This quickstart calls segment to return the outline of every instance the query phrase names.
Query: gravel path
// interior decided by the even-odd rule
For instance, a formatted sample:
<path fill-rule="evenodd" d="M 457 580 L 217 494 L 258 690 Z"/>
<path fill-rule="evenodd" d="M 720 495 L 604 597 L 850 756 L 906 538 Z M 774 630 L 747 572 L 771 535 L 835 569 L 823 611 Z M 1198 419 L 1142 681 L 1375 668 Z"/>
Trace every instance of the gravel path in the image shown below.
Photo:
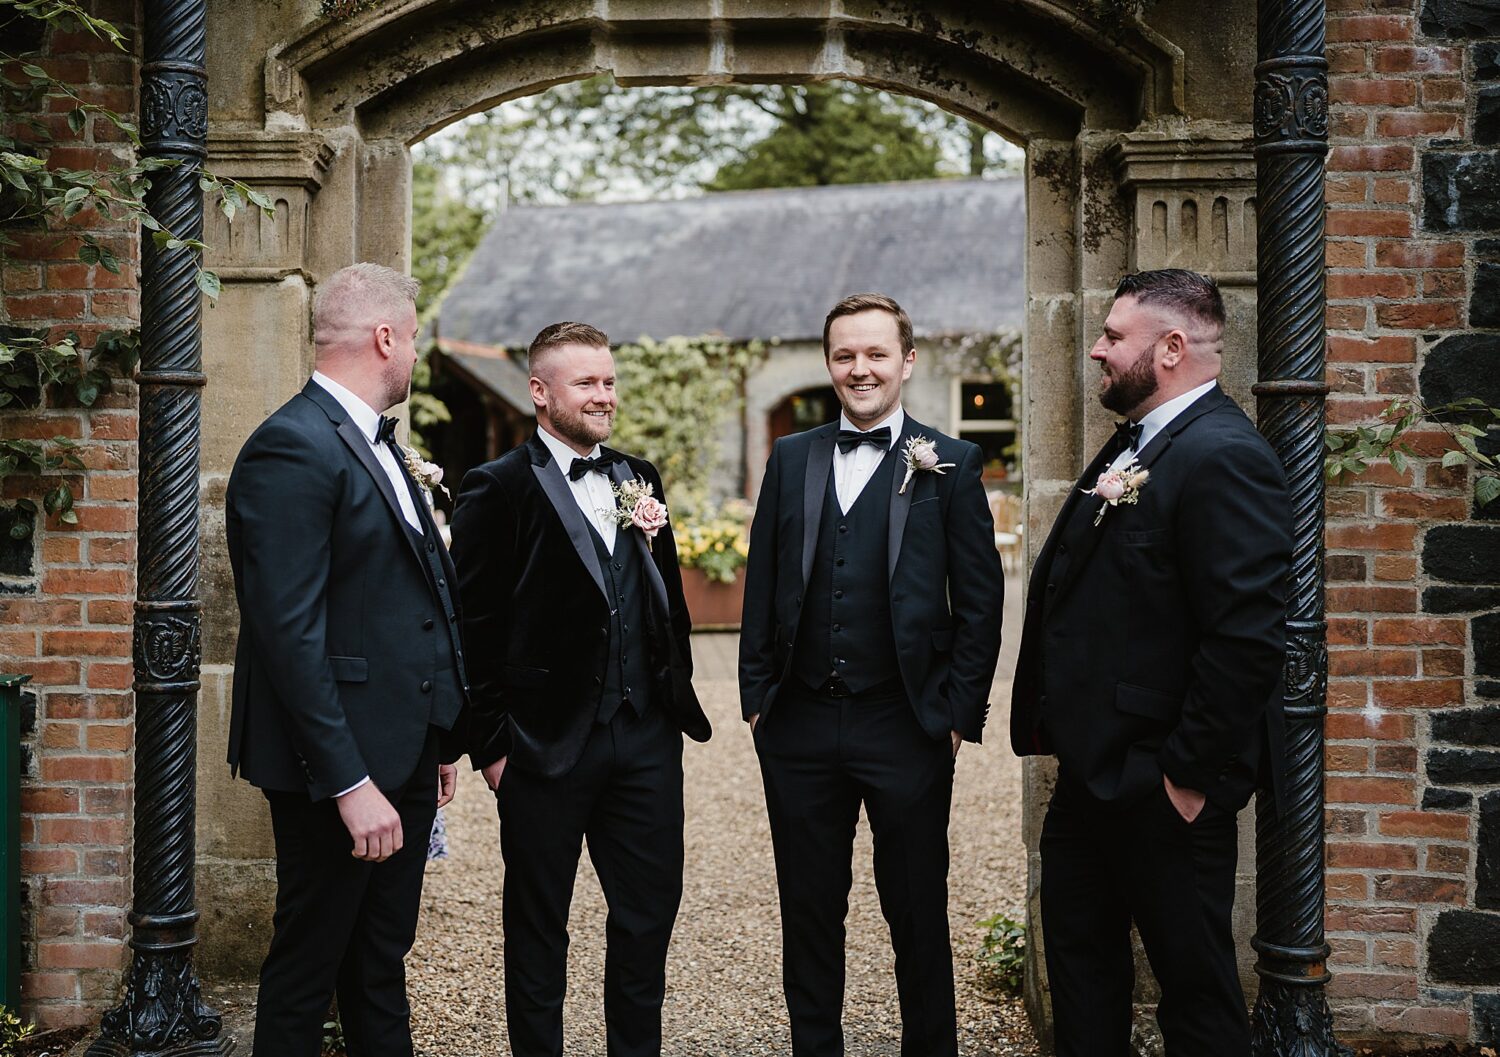
<path fill-rule="evenodd" d="M 789 1053 L 790 1043 L 780 984 L 780 930 L 771 846 L 759 772 L 748 732 L 740 721 L 734 671 L 735 635 L 707 634 L 694 637 L 697 688 L 716 730 L 708 745 L 688 743 L 685 753 L 687 807 L 685 892 L 671 950 L 664 1021 L 664 1053 L 673 1057 L 743 1057 Z M 465 771 L 447 819 L 453 857 L 429 866 L 420 933 L 408 967 L 418 1054 L 422 1057 L 474 1057 L 505 1053 L 500 906 L 503 877 L 494 800 L 478 775 Z M 1008 1057 L 1038 1053 L 1018 1000 L 996 1001 L 983 990 L 972 958 L 982 934 L 974 923 L 1000 910 L 1018 916 L 1024 901 L 1025 864 L 1020 832 L 1020 766 L 1007 747 L 1006 683 L 1012 670 L 1020 623 L 1015 583 L 1007 596 L 1006 640 L 984 747 L 966 745 L 959 756 L 951 830 L 950 918 L 955 953 L 961 1050 L 964 1057 Z M 899 1015 L 889 938 L 874 889 L 868 826 L 861 819 L 848 924 L 848 977 L 845 1018 L 848 1057 L 898 1057 Z M 565 1016 L 568 1055 L 603 1057 L 602 983 L 604 904 L 586 852 L 581 860 L 572 908 L 570 980 Z"/>

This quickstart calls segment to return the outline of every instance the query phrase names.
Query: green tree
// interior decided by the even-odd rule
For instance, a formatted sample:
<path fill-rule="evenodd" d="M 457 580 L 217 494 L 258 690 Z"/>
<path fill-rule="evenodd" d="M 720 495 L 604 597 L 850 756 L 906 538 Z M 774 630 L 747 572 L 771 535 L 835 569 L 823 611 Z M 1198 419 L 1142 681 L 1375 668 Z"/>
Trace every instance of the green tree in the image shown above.
<path fill-rule="evenodd" d="M 423 283 L 417 305 L 419 318 L 427 319 L 460 273 L 491 224 L 489 211 L 472 204 L 444 186 L 439 168 L 430 161 L 418 159 L 413 166 L 412 199 L 412 275 Z"/>

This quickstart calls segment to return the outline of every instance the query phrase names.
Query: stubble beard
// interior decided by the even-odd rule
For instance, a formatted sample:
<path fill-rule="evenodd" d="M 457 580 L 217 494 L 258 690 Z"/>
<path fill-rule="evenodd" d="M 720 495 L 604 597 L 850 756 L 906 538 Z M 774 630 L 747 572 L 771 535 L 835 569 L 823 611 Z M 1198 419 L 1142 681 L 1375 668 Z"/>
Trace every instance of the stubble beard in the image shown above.
<path fill-rule="evenodd" d="M 612 434 L 613 412 L 602 418 L 594 418 L 582 412 L 575 413 L 557 409 L 550 417 L 551 423 L 557 433 L 565 439 L 575 444 L 588 447 L 603 443 Z"/>
<path fill-rule="evenodd" d="M 864 422 L 873 424 L 884 420 L 894 409 L 900 399 L 900 391 L 899 386 L 893 390 L 888 386 L 877 383 L 878 387 L 867 394 L 860 394 L 853 391 L 852 382 L 839 389 L 843 411 L 850 421 L 856 423 Z M 867 411 L 854 409 L 856 397 L 876 397 L 880 401 Z"/>
<path fill-rule="evenodd" d="M 1123 372 L 1113 377 L 1104 374 L 1108 384 L 1102 387 L 1099 396 L 1100 403 L 1109 411 L 1124 415 L 1139 407 L 1155 394 L 1159 386 L 1154 369 L 1154 346 L 1148 348 Z"/>

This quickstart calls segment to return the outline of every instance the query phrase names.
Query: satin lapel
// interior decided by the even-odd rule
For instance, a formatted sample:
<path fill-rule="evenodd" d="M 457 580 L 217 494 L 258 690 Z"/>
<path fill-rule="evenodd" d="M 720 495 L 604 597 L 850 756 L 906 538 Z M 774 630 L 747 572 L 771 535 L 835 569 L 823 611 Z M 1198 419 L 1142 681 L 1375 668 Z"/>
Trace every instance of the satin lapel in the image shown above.
<path fill-rule="evenodd" d="M 647 579 L 662 613 L 670 614 L 665 585 L 660 572 L 653 558 L 652 548 L 646 539 L 644 532 L 634 527 L 622 527 L 617 530 L 616 547 L 622 543 L 635 548 L 647 571 Z M 635 475 L 623 458 L 611 465 L 610 474 L 613 481 L 618 485 L 632 480 Z M 657 500 L 664 500 L 663 496 L 657 496 Z"/>
<path fill-rule="evenodd" d="M 904 453 L 907 441 L 921 433 L 924 428 L 907 415 L 902 433 L 886 457 L 897 460 L 892 477 L 889 511 L 888 546 L 888 580 L 893 579 L 899 558 L 912 498 L 917 486 L 918 475 L 914 475 L 910 485 L 902 491 L 905 475 Z"/>
<path fill-rule="evenodd" d="M 1094 516 L 1103 501 L 1085 493 L 1118 453 L 1113 442 L 1107 443 L 1086 469 L 1065 502 L 1038 557 L 1037 568 L 1041 569 L 1050 564 L 1052 553 L 1071 520 L 1080 513 L 1078 504 L 1087 504 L 1086 516 Z M 1059 584 L 1054 597 L 1048 601 L 1048 606 L 1055 605 L 1077 578 L 1078 572 L 1091 556 L 1109 520 L 1107 514 L 1103 523 L 1092 527 L 1068 562 L 1064 580 Z"/>
<path fill-rule="evenodd" d="M 802 582 L 805 586 L 809 582 L 825 498 L 829 475 L 831 471 L 836 428 L 825 426 L 820 434 L 813 437 L 809 446 L 804 483 L 804 511 L 802 557 Z"/>
<path fill-rule="evenodd" d="M 369 442 L 352 420 L 345 418 L 337 428 L 338 434 L 371 476 L 395 520 L 397 528 L 419 562 L 423 561 L 411 528 L 404 516 L 390 479 L 379 463 Z"/>
<path fill-rule="evenodd" d="M 533 464 L 532 469 L 539 483 L 561 521 L 581 561 L 603 596 L 608 599 L 603 575 L 587 522 L 560 468 L 548 453 L 546 461 Z"/>

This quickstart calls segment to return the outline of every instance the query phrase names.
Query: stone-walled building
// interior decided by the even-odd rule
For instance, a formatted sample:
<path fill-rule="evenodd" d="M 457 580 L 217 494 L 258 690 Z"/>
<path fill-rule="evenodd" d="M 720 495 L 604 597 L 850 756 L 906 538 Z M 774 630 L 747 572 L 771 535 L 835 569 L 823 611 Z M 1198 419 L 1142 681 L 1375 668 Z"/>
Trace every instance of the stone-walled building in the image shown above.
<path fill-rule="evenodd" d="M 435 453 L 455 481 L 482 447 L 466 435 L 512 438 L 514 430 L 493 423 L 531 415 L 530 395 L 513 384 L 530 340 L 546 324 L 569 318 L 594 323 L 618 342 L 708 335 L 765 345 L 766 356 L 745 378 L 743 410 L 726 416 L 713 488 L 717 496 L 755 498 L 770 446 L 777 437 L 831 420 L 838 413 L 820 346 L 824 315 L 842 297 L 855 292 L 886 292 L 908 309 L 918 341 L 918 365 L 903 394 L 911 414 L 940 429 L 982 444 L 991 480 L 1018 483 L 1013 449 L 1018 439 L 1010 389 L 966 349 L 1001 346 L 1020 329 L 1025 308 L 1023 263 L 1026 232 L 1022 180 L 1013 177 L 737 192 L 671 201 L 510 208 L 499 217 L 442 303 L 431 326 L 439 348 L 433 364 L 437 388 L 453 405 L 470 399 L 445 383 L 450 377 L 492 411 L 431 430 Z M 652 398 L 650 392 L 626 392 L 627 402 Z M 484 456 L 493 458 L 508 448 L 496 444 Z"/>
<path fill-rule="evenodd" d="M 1226 287 L 1232 318 L 1226 382 L 1248 408 L 1255 373 L 1254 1 L 1151 3 L 1144 22 L 1111 27 L 1094 19 L 1102 0 L 998 0 L 994 4 L 850 3 L 833 0 L 570 0 L 564 3 L 388 0 L 342 20 L 321 16 L 317 0 L 209 1 L 209 165 L 265 191 L 279 206 L 274 219 L 212 220 L 206 238 L 225 291 L 205 318 L 205 427 L 201 459 L 204 625 L 198 773 L 198 968 L 209 979 L 245 978 L 264 950 L 272 872 L 264 805 L 222 765 L 235 618 L 222 538 L 222 491 L 235 452 L 254 425 L 300 385 L 311 363 L 307 321 L 310 292 L 335 268 L 359 259 L 408 262 L 409 145 L 464 114 L 605 69 L 627 84 L 844 78 L 933 100 L 1006 135 L 1026 149 L 1024 426 L 1029 540 L 1037 540 L 1110 423 L 1089 395 L 1082 358 L 1122 271 L 1173 264 L 1214 272 Z M 1500 1041 L 1500 510 L 1475 510 L 1470 470 L 1441 466 L 1442 433 L 1426 428 L 1405 471 L 1383 464 L 1327 490 L 1326 926 L 1334 978 L 1329 991 L 1342 1039 L 1394 1048 Z M 1328 420 L 1336 426 L 1371 421 L 1396 396 L 1500 398 L 1500 7 L 1489 0 L 1328 0 L 1329 138 L 1326 196 Z M 84 444 L 77 526 L 48 522 L 0 556 L 0 668 L 33 675 L 23 750 L 24 1012 L 46 1026 L 91 1020 L 118 997 L 127 951 L 134 723 L 130 632 L 138 451 L 134 390 L 126 382 L 88 411 L 60 404 L 26 416 L 0 411 L 4 437 L 74 437 Z M 137 275 L 77 263 L 72 245 L 23 230 L 3 252 L 3 324 L 96 334 L 138 316 Z M 54 31 L 37 40 L 47 66 L 94 101 L 131 112 L 139 75 L 137 59 L 77 32 Z M 120 157 L 126 142 L 95 116 L 75 135 L 60 114 L 41 114 L 63 141 L 52 163 L 84 168 Z M 137 234 L 88 211 L 72 221 L 133 261 Z M 1246 820 L 1240 935 L 1249 953 L 1254 863 Z M 128 0 L 89 0 L 90 7 L 139 36 L 136 6 Z M 1045 764 L 1028 768 L 1030 840 L 1050 783 Z M 37 494 L 37 483 L 8 477 L 4 500 Z M 1045 981 L 1036 978 L 1033 1011 L 1045 1011 Z"/>

